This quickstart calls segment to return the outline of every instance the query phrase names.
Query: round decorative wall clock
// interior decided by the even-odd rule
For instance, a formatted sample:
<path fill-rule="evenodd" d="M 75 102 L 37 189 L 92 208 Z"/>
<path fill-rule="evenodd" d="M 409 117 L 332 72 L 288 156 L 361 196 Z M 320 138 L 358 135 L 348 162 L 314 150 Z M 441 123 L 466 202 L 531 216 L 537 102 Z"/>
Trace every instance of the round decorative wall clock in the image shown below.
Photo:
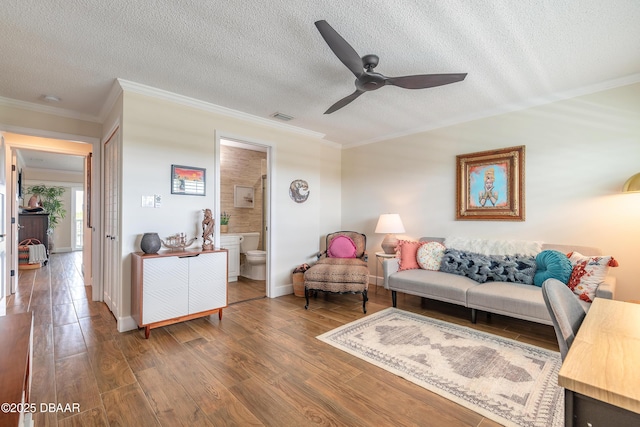
<path fill-rule="evenodd" d="M 304 180 L 299 179 L 292 181 L 291 186 L 290 184 L 289 194 L 292 200 L 297 203 L 303 203 L 307 200 L 310 193 L 308 183 Z"/>

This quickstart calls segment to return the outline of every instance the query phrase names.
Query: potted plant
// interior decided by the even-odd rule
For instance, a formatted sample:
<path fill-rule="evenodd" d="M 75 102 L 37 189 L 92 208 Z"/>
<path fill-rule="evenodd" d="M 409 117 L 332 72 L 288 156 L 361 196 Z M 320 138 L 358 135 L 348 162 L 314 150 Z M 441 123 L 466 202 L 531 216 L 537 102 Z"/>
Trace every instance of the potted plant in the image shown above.
<path fill-rule="evenodd" d="M 224 233 L 228 232 L 228 225 L 230 217 L 230 214 L 223 212 L 220 216 L 220 230 L 223 234 Z"/>
<path fill-rule="evenodd" d="M 65 217 L 66 213 L 61 196 L 65 193 L 65 188 L 60 186 L 52 186 L 50 187 L 43 184 L 29 186 L 25 192 L 35 195 L 40 199 L 42 208 L 49 214 L 49 228 L 47 232 L 50 236 L 59 223 L 59 221 Z"/>

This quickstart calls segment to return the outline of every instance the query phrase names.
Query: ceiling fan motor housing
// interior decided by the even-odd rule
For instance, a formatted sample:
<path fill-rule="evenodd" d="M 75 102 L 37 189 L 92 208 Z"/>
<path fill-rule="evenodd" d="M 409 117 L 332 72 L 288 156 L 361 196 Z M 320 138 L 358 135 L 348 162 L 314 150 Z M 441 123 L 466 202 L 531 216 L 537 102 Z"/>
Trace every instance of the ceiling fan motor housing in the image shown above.
<path fill-rule="evenodd" d="M 369 54 L 362 57 L 363 68 L 367 70 L 372 70 L 377 66 L 379 62 L 379 58 L 377 55 L 373 54 Z"/>
<path fill-rule="evenodd" d="M 378 89 L 386 84 L 385 83 L 386 77 L 378 73 L 368 71 L 364 73 L 359 77 L 355 81 L 355 85 L 357 89 L 364 91 L 370 91 Z"/>

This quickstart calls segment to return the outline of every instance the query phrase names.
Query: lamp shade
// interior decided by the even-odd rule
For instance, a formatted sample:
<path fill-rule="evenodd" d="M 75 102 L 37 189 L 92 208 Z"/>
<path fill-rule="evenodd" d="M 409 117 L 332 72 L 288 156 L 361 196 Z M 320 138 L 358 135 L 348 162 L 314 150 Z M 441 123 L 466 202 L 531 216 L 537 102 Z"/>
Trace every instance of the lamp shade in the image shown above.
<path fill-rule="evenodd" d="M 399 214 L 381 214 L 378 221 L 375 231 L 375 233 L 404 233 L 405 229 Z"/>
<path fill-rule="evenodd" d="M 375 231 L 375 233 L 381 233 L 386 235 L 381 244 L 381 246 L 385 253 L 390 254 L 394 254 L 399 240 L 395 237 L 395 233 L 404 233 L 405 229 L 399 214 L 382 214 L 379 218 Z"/>
<path fill-rule="evenodd" d="M 623 192 L 640 192 L 640 173 L 637 173 L 628 179 L 625 183 L 623 187 Z"/>

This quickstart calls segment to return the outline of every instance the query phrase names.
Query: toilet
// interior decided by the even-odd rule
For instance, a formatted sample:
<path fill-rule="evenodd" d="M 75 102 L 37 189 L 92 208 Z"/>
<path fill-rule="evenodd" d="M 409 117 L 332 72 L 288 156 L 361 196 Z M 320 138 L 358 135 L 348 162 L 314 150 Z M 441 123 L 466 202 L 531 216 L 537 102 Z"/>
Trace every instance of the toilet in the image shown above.
<path fill-rule="evenodd" d="M 258 246 L 260 237 L 260 232 L 250 232 L 246 233 L 236 233 L 243 237 L 240 243 L 240 253 L 245 255 L 240 266 L 240 275 L 249 279 L 256 280 L 266 280 L 266 251 L 258 250 Z"/>

